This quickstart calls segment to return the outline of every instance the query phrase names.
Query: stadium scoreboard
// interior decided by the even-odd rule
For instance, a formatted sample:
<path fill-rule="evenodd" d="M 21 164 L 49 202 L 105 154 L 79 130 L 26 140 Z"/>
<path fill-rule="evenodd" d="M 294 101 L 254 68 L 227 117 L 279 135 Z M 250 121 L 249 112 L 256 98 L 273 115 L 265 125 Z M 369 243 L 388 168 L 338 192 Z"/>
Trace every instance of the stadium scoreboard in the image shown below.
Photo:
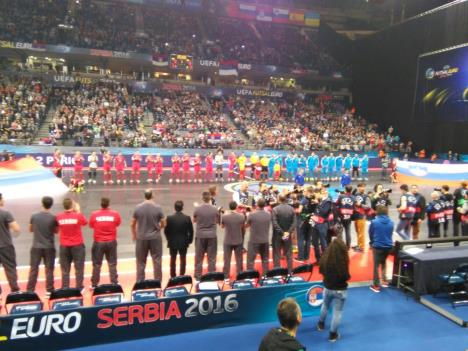
<path fill-rule="evenodd" d="M 193 57 L 189 55 L 175 54 L 171 54 L 170 59 L 170 68 L 172 69 L 179 70 L 187 72 L 191 72 L 193 69 Z"/>

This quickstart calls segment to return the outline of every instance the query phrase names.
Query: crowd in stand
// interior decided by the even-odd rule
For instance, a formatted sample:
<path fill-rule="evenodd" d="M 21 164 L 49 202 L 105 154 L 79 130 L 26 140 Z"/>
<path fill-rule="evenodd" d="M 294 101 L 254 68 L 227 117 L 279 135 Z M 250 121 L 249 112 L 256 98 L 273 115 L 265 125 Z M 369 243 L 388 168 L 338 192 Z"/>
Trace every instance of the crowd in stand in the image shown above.
<path fill-rule="evenodd" d="M 152 141 L 159 145 L 169 147 L 202 148 L 221 146 L 226 147 L 232 147 L 239 144 L 240 141 L 233 128 L 228 123 L 228 118 L 223 111 L 223 103 L 219 100 L 209 102 L 197 93 L 191 92 L 184 93 L 168 93 L 162 96 L 155 102 L 153 112 L 154 121 Z"/>
<path fill-rule="evenodd" d="M 205 148 L 243 148 L 245 137 L 251 147 L 296 150 L 334 150 L 345 151 L 394 150 L 412 155 L 412 142 L 403 143 L 391 127 L 385 132 L 378 131 L 377 127 L 356 116 L 339 105 L 309 103 L 299 100 L 294 101 L 250 99 L 235 97 L 210 100 L 195 92 L 167 92 L 157 96 L 132 94 L 129 87 L 118 83 L 81 85 L 71 89 L 55 89 L 52 93 L 38 81 L 27 78 L 6 81 L 0 86 L 0 118 L 1 142 L 8 143 L 17 140 L 28 143 L 32 141 L 47 112 L 47 104 L 49 96 L 56 112 L 49 124 L 49 137 L 42 141 L 48 144 L 58 144 L 71 139 L 76 146 L 99 144 L 138 147 L 153 145 L 160 147 Z M 153 124 L 151 135 L 147 135 L 144 117 L 148 116 L 147 123 L 151 122 L 148 112 L 152 112 Z"/>
<path fill-rule="evenodd" d="M 66 15 L 67 5 L 67 1 L 33 0 L 17 0 L 13 1 L 5 0 L 0 0 L 0 40 L 6 40 L 33 43 L 33 42 L 46 43 L 54 42 L 59 39 L 58 26 L 64 19 Z"/>
<path fill-rule="evenodd" d="M 58 89 L 54 91 L 53 97 L 57 104 L 55 115 L 49 127 L 51 139 L 74 139 L 77 146 L 86 145 L 91 145 L 95 139 L 100 138 L 103 144 L 109 146 L 111 141 L 116 141 L 119 146 L 144 147 L 148 143 L 143 120 L 151 101 L 151 97 L 145 96 L 131 95 L 125 85 L 117 84 L 94 84 L 86 86 L 80 86 L 73 89 Z"/>
<path fill-rule="evenodd" d="M 186 13 L 173 9 L 153 7 L 138 7 L 138 5 L 121 3 L 117 6 L 112 3 L 83 0 L 70 7 L 66 1 L 48 0 L 21 0 L 13 2 L 0 0 L 0 40 L 6 40 L 31 43 L 61 44 L 69 46 L 130 52 L 140 52 L 167 57 L 171 53 L 192 55 L 197 58 L 215 60 L 236 60 L 242 63 L 284 66 L 299 69 L 312 69 L 328 75 L 339 70 L 339 66 L 325 51 L 318 47 L 316 32 L 298 27 L 258 22 L 251 23 L 241 20 L 227 17 L 203 16 Z"/>
<path fill-rule="evenodd" d="M 14 142 L 31 143 L 35 136 L 39 123 L 45 118 L 48 98 L 48 90 L 42 85 L 40 81 L 36 81 L 25 78 L 9 81 L 2 77 L 0 85 L 0 143 L 6 144 Z"/>
<path fill-rule="evenodd" d="M 307 104 L 298 100 L 293 103 L 289 103 L 285 101 L 272 101 L 257 99 L 244 99 L 238 98 L 229 100 L 227 104 L 230 108 L 234 123 L 238 126 L 240 130 L 248 136 L 249 140 L 255 147 L 264 148 L 306 150 L 331 150 L 354 151 L 366 151 L 376 149 L 394 149 L 395 145 L 399 145 L 399 137 L 393 134 L 393 130 L 389 130 L 384 134 L 378 133 L 376 125 L 367 124 L 365 120 L 359 118 L 350 112 L 344 110 L 342 106 L 331 105 L 327 106 L 311 104 Z"/>
<path fill-rule="evenodd" d="M 200 28 L 196 17 L 188 16 L 174 10 L 153 8 L 145 10 L 143 15 L 145 32 L 147 36 L 148 47 L 154 54 L 167 56 L 172 53 L 177 54 L 186 54 L 201 57 L 203 52 L 202 46 L 202 36 L 200 32 Z"/>
<path fill-rule="evenodd" d="M 113 4 L 97 3 L 89 1 L 82 4 L 74 15 L 73 20 L 74 29 L 70 44 L 74 46 L 99 49 L 109 49 L 119 51 L 136 51 L 139 47 L 140 43 L 136 35 L 135 14 L 134 6 L 123 3 L 119 3 L 117 7 Z"/>

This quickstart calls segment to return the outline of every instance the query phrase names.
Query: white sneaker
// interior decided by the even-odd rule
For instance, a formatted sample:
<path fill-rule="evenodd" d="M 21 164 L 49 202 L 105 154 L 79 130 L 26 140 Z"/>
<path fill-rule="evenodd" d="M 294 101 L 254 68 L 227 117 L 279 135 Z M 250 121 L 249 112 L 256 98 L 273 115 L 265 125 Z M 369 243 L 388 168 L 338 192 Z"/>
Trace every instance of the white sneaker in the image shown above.
<path fill-rule="evenodd" d="M 126 184 L 126 180 L 123 180 L 123 184 Z"/>
<path fill-rule="evenodd" d="M 147 183 L 151 183 L 151 179 L 147 179 Z"/>
<path fill-rule="evenodd" d="M 97 181 L 95 180 L 93 180 L 93 184 L 97 184 Z"/>
<path fill-rule="evenodd" d="M 140 180 L 136 180 L 136 183 L 139 184 L 140 184 Z"/>
<path fill-rule="evenodd" d="M 172 183 L 173 181 L 173 179 L 169 179 L 169 183 Z"/>
<path fill-rule="evenodd" d="M 176 179 L 176 182 L 179 183 L 181 181 L 178 179 Z"/>

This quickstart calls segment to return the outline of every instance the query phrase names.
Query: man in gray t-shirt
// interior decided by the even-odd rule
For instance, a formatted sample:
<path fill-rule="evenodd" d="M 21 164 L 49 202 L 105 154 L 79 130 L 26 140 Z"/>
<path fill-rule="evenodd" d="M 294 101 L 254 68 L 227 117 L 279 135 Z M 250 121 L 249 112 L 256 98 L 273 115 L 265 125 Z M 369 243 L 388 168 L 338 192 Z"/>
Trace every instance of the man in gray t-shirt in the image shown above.
<path fill-rule="evenodd" d="M 237 204 L 234 200 L 229 203 L 230 211 L 221 217 L 221 225 L 225 230 L 225 235 L 223 249 L 224 247 L 224 268 L 223 270 L 226 280 L 229 280 L 232 253 L 234 250 L 236 262 L 236 270 L 238 275 L 243 269 L 242 255 L 243 247 L 243 235 L 242 235 L 245 224 L 245 215 L 240 213 L 236 212 Z"/>
<path fill-rule="evenodd" d="M 29 230 L 33 235 L 33 244 L 30 253 L 30 267 L 27 290 L 31 292 L 35 291 L 40 263 L 43 259 L 46 273 L 46 290 L 49 295 L 54 289 L 54 265 L 56 253 L 55 248 L 55 235 L 58 230 L 58 226 L 55 215 L 54 215 L 49 211 L 53 205 L 53 198 L 46 196 L 42 198 L 43 211 L 33 214 L 30 219 Z"/>
<path fill-rule="evenodd" d="M 219 222 L 219 214 L 217 208 L 211 204 L 211 196 L 209 192 L 206 191 L 202 193 L 203 203 L 194 210 L 193 221 L 196 225 L 195 238 L 195 279 L 199 280 L 202 274 L 202 267 L 205 254 L 206 253 L 208 261 L 208 272 L 216 272 L 217 240 L 217 225 Z"/>
<path fill-rule="evenodd" d="M 145 279 L 145 271 L 148 252 L 153 260 L 154 279 L 162 280 L 162 245 L 161 230 L 165 225 L 165 218 L 161 206 L 157 205 L 153 200 L 153 193 L 151 189 L 147 189 L 144 193 L 145 201 L 136 207 L 131 223 L 132 238 L 136 243 L 137 282 Z"/>
<path fill-rule="evenodd" d="M 16 259 L 16 253 L 12 242 L 11 231 L 19 234 L 20 228 L 18 224 L 14 219 L 10 212 L 4 209 L 3 210 L 4 202 L 2 194 L 0 194 L 0 265 L 3 265 L 10 288 L 12 292 L 20 291 L 17 282 Z M 1 293 L 1 286 L 0 288 L 0 295 Z"/>
<path fill-rule="evenodd" d="M 265 205 L 265 200 L 261 197 L 257 202 L 257 210 L 256 210 L 248 215 L 246 227 L 250 227 L 250 239 L 248 244 L 247 263 L 247 269 L 254 269 L 255 261 L 257 254 L 260 255 L 262 263 L 262 275 L 265 275 L 268 270 L 269 256 L 269 237 L 271 222 L 271 214 L 264 209 Z"/>

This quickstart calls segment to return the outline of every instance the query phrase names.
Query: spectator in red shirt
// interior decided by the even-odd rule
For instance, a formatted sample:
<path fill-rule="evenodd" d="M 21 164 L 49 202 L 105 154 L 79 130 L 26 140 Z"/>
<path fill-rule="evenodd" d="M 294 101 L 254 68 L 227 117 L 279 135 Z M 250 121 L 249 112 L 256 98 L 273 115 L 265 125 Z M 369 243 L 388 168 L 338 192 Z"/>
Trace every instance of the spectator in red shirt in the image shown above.
<path fill-rule="evenodd" d="M 117 229 L 121 223 L 121 218 L 119 213 L 109 208 L 110 200 L 104 196 L 101 200 L 101 209 L 93 212 L 90 217 L 89 222 L 90 228 L 94 229 L 94 240 L 92 248 L 92 261 L 93 267 L 91 281 L 93 290 L 99 283 L 103 258 L 105 256 L 108 263 L 111 283 L 118 284 L 117 263 L 117 243 L 116 239 L 117 233 Z"/>
<path fill-rule="evenodd" d="M 60 264 L 62 275 L 62 288 L 69 288 L 70 284 L 70 274 L 71 264 L 73 261 L 76 275 L 76 287 L 81 290 L 83 289 L 85 254 L 85 247 L 81 227 L 87 224 L 87 220 L 83 214 L 81 214 L 79 204 L 69 198 L 65 198 L 63 201 L 64 212 L 57 214 L 56 219 L 59 227 L 60 249 Z"/>

